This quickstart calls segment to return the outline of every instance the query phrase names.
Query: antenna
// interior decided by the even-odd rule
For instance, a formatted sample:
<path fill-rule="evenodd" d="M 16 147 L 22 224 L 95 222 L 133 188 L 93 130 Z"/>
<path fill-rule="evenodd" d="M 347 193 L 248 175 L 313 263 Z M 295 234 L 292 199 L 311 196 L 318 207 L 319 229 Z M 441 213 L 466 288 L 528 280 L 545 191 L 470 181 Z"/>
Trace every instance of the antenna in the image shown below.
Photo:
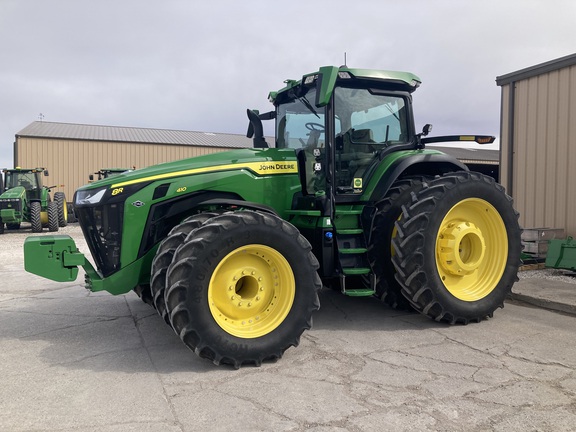
<path fill-rule="evenodd" d="M 44 117 L 45 116 L 41 113 L 39 113 L 38 118 L 40 121 L 41 122 L 43 121 Z"/>
<path fill-rule="evenodd" d="M 348 67 L 347 66 L 347 54 L 348 53 L 344 52 L 344 66 Z"/>

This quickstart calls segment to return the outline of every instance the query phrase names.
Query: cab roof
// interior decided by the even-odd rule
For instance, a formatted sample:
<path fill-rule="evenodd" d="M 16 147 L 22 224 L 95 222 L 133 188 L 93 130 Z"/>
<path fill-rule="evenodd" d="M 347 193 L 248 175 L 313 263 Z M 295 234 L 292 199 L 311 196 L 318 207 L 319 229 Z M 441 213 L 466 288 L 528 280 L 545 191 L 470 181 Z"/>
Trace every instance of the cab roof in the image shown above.
<path fill-rule="evenodd" d="M 409 72 L 381 70 L 353 68 L 345 66 L 323 66 L 317 71 L 305 75 L 299 80 L 295 80 L 289 79 L 284 81 L 286 86 L 278 91 L 269 93 L 269 101 L 275 102 L 279 94 L 289 91 L 303 84 L 306 86 L 316 84 L 320 79 L 320 93 L 317 102 L 317 106 L 322 106 L 327 104 L 337 82 L 352 81 L 356 80 L 361 81 L 366 81 L 368 86 L 370 81 L 377 82 L 383 84 L 389 84 L 392 88 L 409 92 L 411 93 L 419 87 L 421 80 L 418 76 Z"/>

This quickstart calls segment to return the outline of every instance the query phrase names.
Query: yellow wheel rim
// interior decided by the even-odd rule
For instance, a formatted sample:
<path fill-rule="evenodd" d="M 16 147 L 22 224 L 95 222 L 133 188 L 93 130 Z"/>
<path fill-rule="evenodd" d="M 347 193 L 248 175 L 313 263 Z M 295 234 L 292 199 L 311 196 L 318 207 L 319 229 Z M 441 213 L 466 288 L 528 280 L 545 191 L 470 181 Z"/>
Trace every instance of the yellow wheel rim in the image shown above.
<path fill-rule="evenodd" d="M 227 255 L 216 268 L 209 283 L 208 294 L 209 307 L 213 317 L 220 327 L 228 333 L 241 338 L 256 338 L 268 334 L 278 327 L 286 318 L 292 306 L 295 295 L 295 279 L 290 265 L 283 255 L 274 249 L 264 245 L 252 244 L 237 249 Z"/>
<path fill-rule="evenodd" d="M 43 225 L 48 224 L 48 213 L 46 212 L 41 212 L 40 215 L 40 220 Z"/>
<path fill-rule="evenodd" d="M 476 301 L 484 298 L 494 290 L 502 277 L 505 269 L 508 253 L 507 231 L 504 223 L 499 213 L 491 204 L 484 200 L 476 198 L 470 198 L 462 201 L 451 208 L 442 221 L 436 240 L 436 259 L 437 267 L 441 280 L 448 291 L 457 298 L 464 301 Z"/>

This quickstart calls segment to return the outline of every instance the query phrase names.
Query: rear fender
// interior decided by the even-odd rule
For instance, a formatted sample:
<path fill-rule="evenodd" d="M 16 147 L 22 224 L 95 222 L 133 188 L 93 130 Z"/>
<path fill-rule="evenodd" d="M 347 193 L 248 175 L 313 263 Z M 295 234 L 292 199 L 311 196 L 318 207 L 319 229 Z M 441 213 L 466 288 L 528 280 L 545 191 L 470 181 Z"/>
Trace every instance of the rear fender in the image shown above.
<path fill-rule="evenodd" d="M 459 171 L 468 171 L 467 166 L 455 158 L 445 154 L 416 154 L 395 161 L 380 180 L 372 192 L 369 197 L 369 201 L 375 202 L 383 198 L 395 181 L 401 178 L 412 177 L 432 177 L 445 174 L 445 173 Z"/>

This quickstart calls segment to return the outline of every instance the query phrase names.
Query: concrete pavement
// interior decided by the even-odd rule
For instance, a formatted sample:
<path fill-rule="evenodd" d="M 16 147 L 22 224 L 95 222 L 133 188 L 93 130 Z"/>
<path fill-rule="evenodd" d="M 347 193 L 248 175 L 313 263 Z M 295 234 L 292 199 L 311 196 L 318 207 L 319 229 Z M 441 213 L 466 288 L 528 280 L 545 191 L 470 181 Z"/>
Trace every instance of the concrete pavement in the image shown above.
<path fill-rule="evenodd" d="M 570 271 L 551 269 L 543 269 L 520 272 L 520 280 L 513 286 L 511 298 L 520 301 L 528 303 L 532 305 L 569 314 L 576 315 L 576 274 Z"/>
<path fill-rule="evenodd" d="M 374 298 L 348 298 L 328 289 L 320 292 L 321 310 L 314 316 L 314 328 L 304 333 L 299 347 L 289 349 L 278 362 L 236 370 L 216 366 L 192 354 L 153 309 L 132 294 L 114 297 L 106 293 L 89 293 L 82 286 L 82 279 L 61 285 L 23 272 L 21 244 L 29 232 L 0 236 L 0 430 L 45 432 L 204 431 L 420 431 L 573 431 L 576 418 L 576 316 L 509 302 L 490 319 L 479 324 L 448 326 L 419 315 L 390 310 Z M 545 272 L 542 279 L 526 273 L 514 287 L 515 296 L 531 290 L 541 297 L 563 289 L 570 298 L 571 284 L 550 278 L 558 275 Z M 61 230 L 77 239 L 81 250 L 87 252 L 77 226 Z M 558 303 L 567 303 L 566 296 L 555 294 Z"/>

